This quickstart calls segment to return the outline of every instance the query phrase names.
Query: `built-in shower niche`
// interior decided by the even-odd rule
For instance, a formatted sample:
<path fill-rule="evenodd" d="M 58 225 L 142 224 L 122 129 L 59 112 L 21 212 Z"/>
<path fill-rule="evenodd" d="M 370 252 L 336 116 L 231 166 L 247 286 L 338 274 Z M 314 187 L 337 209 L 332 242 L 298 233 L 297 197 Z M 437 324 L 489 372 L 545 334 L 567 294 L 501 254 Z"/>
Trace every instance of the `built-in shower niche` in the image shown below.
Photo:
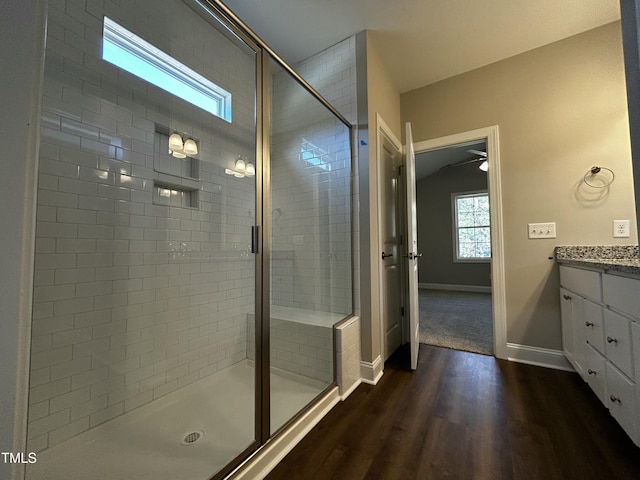
<path fill-rule="evenodd" d="M 154 204 L 173 207 L 192 208 L 199 208 L 199 193 L 201 189 L 200 174 L 200 167 L 197 150 L 200 142 L 186 135 L 173 132 L 173 136 L 178 135 L 185 143 L 180 152 L 173 152 L 170 139 L 171 135 L 169 128 L 156 124 L 154 143 L 154 175 L 152 200 Z M 187 153 L 186 141 L 191 141 L 191 145 L 195 145 L 195 153 Z"/>
<path fill-rule="evenodd" d="M 198 208 L 198 195 L 199 191 L 198 189 L 186 187 L 182 185 L 177 185 L 156 180 L 154 180 L 153 195 L 153 204 L 173 207 L 192 208 Z"/>

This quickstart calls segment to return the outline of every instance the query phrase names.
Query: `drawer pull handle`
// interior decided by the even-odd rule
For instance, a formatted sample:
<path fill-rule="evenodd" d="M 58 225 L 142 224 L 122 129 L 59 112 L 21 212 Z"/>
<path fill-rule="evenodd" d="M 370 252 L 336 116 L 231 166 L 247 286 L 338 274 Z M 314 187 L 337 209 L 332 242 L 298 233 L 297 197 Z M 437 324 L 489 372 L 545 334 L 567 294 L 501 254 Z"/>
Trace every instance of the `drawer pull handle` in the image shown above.
<path fill-rule="evenodd" d="M 618 340 L 615 338 L 613 338 L 609 336 L 607 336 L 607 342 L 610 343 L 616 343 L 617 345 Z"/>
<path fill-rule="evenodd" d="M 572 297 L 569 295 L 564 294 L 563 297 L 566 300 L 570 300 Z"/>
<path fill-rule="evenodd" d="M 610 395 L 610 399 L 612 402 L 616 402 L 621 403 L 621 399 L 613 395 Z"/>
<path fill-rule="evenodd" d="M 597 373 L 597 372 L 591 369 L 588 369 L 588 374 L 591 375 L 596 375 Z"/>
<path fill-rule="evenodd" d="M 594 325 L 594 323 L 587 321 L 585 321 L 585 326 L 589 327 L 593 327 Z"/>

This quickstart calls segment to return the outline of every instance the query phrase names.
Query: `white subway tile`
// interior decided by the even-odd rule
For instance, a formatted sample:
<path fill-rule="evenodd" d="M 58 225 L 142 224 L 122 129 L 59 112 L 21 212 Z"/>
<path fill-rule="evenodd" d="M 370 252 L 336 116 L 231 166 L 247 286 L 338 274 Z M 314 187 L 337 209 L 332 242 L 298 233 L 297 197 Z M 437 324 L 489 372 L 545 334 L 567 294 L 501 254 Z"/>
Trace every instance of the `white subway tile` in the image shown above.
<path fill-rule="evenodd" d="M 104 295 L 108 295 L 112 293 L 112 281 L 101 281 L 99 282 L 88 282 L 80 283 L 76 285 L 76 297 L 86 297 Z"/>
<path fill-rule="evenodd" d="M 153 390 L 148 390 L 126 400 L 125 401 L 125 412 L 132 410 L 153 400 Z"/>
<path fill-rule="evenodd" d="M 96 399 L 101 396 L 106 394 L 110 391 L 124 386 L 124 375 L 110 375 L 109 378 L 91 385 L 91 398 Z"/>
<path fill-rule="evenodd" d="M 94 306 L 93 298 L 89 297 L 90 298 L 82 298 L 67 300 L 59 300 L 54 302 L 54 316 L 61 316 L 78 313 L 85 312 L 93 310 Z"/>
<path fill-rule="evenodd" d="M 108 405 L 114 405 L 124 401 L 135 396 L 139 394 L 140 390 L 138 383 L 131 385 L 126 385 L 125 387 L 110 391 L 108 394 Z"/>
<path fill-rule="evenodd" d="M 31 370 L 30 374 L 29 383 L 31 388 L 42 384 L 49 383 L 51 379 L 50 375 L 51 373 L 51 367 L 45 367 L 39 369 Z"/>
<path fill-rule="evenodd" d="M 125 384 L 128 385 L 140 382 L 140 381 L 150 377 L 153 375 L 153 366 L 144 367 L 125 373 Z"/>
<path fill-rule="evenodd" d="M 113 418 L 124 413 L 124 402 L 111 406 L 105 409 L 90 415 L 90 427 L 92 428 Z"/>
<path fill-rule="evenodd" d="M 76 390 L 102 382 L 108 378 L 108 366 L 101 366 L 91 370 L 76 374 L 71 377 L 71 381 L 72 389 Z M 74 419 L 73 411 L 72 407 L 72 420 L 80 417 L 76 416 Z M 84 351 L 85 354 L 92 353 Z M 104 406 L 106 408 L 106 401 Z"/>
<path fill-rule="evenodd" d="M 49 433 L 49 446 L 55 445 L 73 437 L 89 429 L 89 420 L 87 416 L 61 427 L 53 430 Z"/>
<path fill-rule="evenodd" d="M 41 385 L 30 389 L 29 400 L 29 404 L 36 404 L 49 399 L 69 392 L 71 384 L 70 378 L 65 378 L 60 380 Z"/>
<path fill-rule="evenodd" d="M 54 348 L 77 344 L 92 339 L 92 330 L 91 326 L 86 326 L 88 327 L 77 328 L 63 332 L 53 333 L 52 338 L 52 344 Z"/>
<path fill-rule="evenodd" d="M 29 438 L 33 438 L 65 425 L 69 422 L 69 410 L 64 410 L 52 414 L 38 420 L 29 423 L 28 432 Z"/>
<path fill-rule="evenodd" d="M 178 383 L 177 379 L 159 386 L 155 387 L 153 391 L 154 393 L 154 400 L 174 391 L 178 388 Z"/>
<path fill-rule="evenodd" d="M 78 390 L 76 390 L 50 399 L 50 412 L 53 413 L 62 410 L 69 410 L 73 406 L 83 403 L 89 400 L 90 394 L 90 387 L 86 387 Z"/>

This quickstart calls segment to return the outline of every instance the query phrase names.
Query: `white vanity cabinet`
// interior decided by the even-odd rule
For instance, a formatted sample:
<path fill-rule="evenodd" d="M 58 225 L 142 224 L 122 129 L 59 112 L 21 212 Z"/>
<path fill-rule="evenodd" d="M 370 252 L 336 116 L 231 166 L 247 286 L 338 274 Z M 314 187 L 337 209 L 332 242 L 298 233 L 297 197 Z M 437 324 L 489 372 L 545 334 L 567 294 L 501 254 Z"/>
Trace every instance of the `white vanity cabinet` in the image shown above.
<path fill-rule="evenodd" d="M 563 352 L 576 370 L 589 385 L 613 416 L 634 441 L 636 445 L 640 445 L 640 387 L 636 383 L 636 375 L 640 376 L 640 280 L 598 271 L 560 265 L 560 293 L 563 339 Z"/>
<path fill-rule="evenodd" d="M 587 381 L 588 374 L 585 370 L 583 364 L 588 353 L 587 348 L 587 339 L 590 338 L 599 345 L 603 344 L 597 337 L 602 334 L 602 308 L 601 304 L 602 296 L 600 272 L 560 266 L 560 294 L 563 342 L 563 352 L 578 373 Z"/>

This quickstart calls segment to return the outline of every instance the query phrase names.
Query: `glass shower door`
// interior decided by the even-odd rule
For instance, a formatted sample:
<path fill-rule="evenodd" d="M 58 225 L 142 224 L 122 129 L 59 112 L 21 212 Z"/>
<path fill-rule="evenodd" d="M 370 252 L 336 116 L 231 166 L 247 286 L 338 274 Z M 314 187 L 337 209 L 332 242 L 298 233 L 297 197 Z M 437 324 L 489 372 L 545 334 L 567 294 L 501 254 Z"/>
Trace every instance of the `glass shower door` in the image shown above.
<path fill-rule="evenodd" d="M 333 326 L 352 313 L 351 210 L 351 157 L 350 128 L 284 68 L 272 59 L 270 63 L 271 85 L 270 189 L 269 197 L 270 263 L 269 331 L 270 339 L 270 429 L 273 434 L 308 405 L 334 382 L 334 359 Z"/>
<path fill-rule="evenodd" d="M 257 448 L 255 322 L 260 262 L 252 247 L 257 205 L 257 107 L 258 48 L 195 1 L 150 1 L 65 0 L 49 3 L 41 134 L 27 451 L 37 452 L 38 462 L 27 467 L 27 479 L 206 478 L 236 462 L 249 450 Z"/>

